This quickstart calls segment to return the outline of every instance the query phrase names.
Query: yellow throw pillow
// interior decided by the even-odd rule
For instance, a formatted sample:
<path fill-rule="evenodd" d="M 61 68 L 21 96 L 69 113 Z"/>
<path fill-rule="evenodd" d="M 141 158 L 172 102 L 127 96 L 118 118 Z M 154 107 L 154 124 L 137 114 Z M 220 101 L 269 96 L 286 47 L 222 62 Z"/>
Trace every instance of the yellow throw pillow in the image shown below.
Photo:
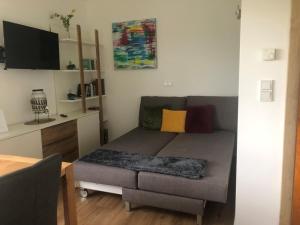
<path fill-rule="evenodd" d="M 175 111 L 171 110 L 163 109 L 163 114 L 161 130 L 163 132 L 169 132 L 184 133 L 185 131 L 186 112 L 187 111 Z"/>

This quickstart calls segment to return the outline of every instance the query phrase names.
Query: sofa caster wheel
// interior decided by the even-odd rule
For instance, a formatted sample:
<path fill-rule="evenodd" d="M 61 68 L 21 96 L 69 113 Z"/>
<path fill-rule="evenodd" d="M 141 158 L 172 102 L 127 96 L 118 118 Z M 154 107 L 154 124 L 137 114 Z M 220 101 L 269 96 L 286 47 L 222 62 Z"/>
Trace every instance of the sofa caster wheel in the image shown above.
<path fill-rule="evenodd" d="M 81 188 L 80 191 L 80 197 L 83 198 L 87 198 L 88 197 L 88 193 L 87 189 L 85 189 Z"/>

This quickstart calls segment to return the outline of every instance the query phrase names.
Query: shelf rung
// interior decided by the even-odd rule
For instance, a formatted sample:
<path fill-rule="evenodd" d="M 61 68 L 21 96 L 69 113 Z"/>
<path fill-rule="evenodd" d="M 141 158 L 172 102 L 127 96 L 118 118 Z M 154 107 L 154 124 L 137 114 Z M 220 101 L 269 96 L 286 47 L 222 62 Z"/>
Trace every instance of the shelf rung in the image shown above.
<path fill-rule="evenodd" d="M 74 100 L 63 99 L 59 100 L 59 102 L 64 103 L 77 103 L 83 101 L 81 100 L 83 99 L 79 98 Z M 86 97 L 86 101 L 90 100 L 94 100 L 99 98 L 99 96 L 93 96 L 91 97 Z M 106 95 L 102 95 L 102 97 L 106 97 Z"/>
<path fill-rule="evenodd" d="M 60 42 L 63 43 L 68 43 L 77 44 L 78 42 L 78 40 L 74 39 L 66 38 L 60 39 Z M 82 45 L 92 46 L 95 46 L 95 43 L 84 41 L 83 40 Z"/>

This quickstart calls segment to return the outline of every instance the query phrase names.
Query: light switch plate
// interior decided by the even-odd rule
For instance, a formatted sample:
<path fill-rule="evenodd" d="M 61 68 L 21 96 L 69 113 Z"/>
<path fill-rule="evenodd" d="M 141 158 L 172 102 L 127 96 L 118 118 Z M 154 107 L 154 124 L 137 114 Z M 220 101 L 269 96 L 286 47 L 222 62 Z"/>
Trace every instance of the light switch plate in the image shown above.
<path fill-rule="evenodd" d="M 173 86 L 173 82 L 169 81 L 165 81 L 163 84 L 164 87 L 169 87 Z"/>
<path fill-rule="evenodd" d="M 7 132 L 8 130 L 7 124 L 5 119 L 4 114 L 2 110 L 0 110 L 0 133 L 3 132 Z"/>
<path fill-rule="evenodd" d="M 273 80 L 261 80 L 260 83 L 260 89 L 263 90 L 272 90 L 273 88 Z"/>
<path fill-rule="evenodd" d="M 264 91 L 262 90 L 260 94 L 260 101 L 263 102 L 272 102 L 273 100 L 273 91 Z"/>
<path fill-rule="evenodd" d="M 271 102 L 273 101 L 274 81 L 272 80 L 260 80 L 259 94 L 259 98 L 261 102 Z"/>

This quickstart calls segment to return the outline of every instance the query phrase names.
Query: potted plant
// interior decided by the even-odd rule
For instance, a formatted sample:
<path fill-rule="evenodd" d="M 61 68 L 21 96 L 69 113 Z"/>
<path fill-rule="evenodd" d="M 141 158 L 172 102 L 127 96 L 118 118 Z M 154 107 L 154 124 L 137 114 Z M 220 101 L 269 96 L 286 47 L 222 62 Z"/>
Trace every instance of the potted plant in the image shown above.
<path fill-rule="evenodd" d="M 50 15 L 50 19 L 54 19 L 56 18 L 60 19 L 63 25 L 63 26 L 67 32 L 68 34 L 69 39 L 70 37 L 70 30 L 71 20 L 74 16 L 75 12 L 75 9 L 73 9 L 70 14 L 66 15 L 58 14 L 59 13 L 54 13 Z"/>

